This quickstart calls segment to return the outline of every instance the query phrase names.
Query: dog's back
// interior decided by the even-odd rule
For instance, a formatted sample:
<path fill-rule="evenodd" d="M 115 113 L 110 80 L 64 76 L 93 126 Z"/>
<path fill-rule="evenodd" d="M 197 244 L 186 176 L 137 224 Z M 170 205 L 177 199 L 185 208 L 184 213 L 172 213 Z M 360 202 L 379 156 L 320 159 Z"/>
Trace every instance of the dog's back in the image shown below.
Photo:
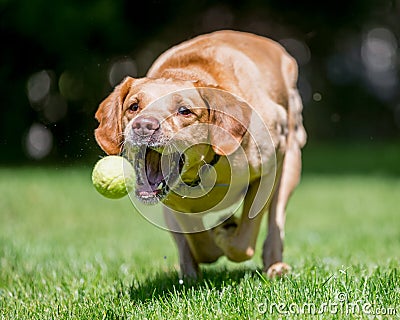
<path fill-rule="evenodd" d="M 219 31 L 197 37 L 173 47 L 161 55 L 154 63 L 148 72 L 148 76 L 154 78 L 162 77 L 196 81 L 201 86 L 211 86 L 226 90 L 239 96 L 253 104 L 258 100 L 268 98 L 280 105 L 287 107 L 288 103 L 287 86 L 294 87 L 297 77 L 297 65 L 293 58 L 288 55 L 283 47 L 273 40 L 243 32 L 231 31 Z M 287 80 L 283 75 L 289 75 Z"/>

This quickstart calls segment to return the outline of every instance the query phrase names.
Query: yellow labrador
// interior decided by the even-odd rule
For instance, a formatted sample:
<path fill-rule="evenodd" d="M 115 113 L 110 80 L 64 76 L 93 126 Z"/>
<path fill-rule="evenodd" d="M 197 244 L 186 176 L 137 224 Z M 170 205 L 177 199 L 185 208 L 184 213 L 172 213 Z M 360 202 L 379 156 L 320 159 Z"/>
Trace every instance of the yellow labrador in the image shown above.
<path fill-rule="evenodd" d="M 247 260 L 253 256 L 263 214 L 268 211 L 268 234 L 263 247 L 264 270 L 271 277 L 285 273 L 290 269 L 282 260 L 286 203 L 300 178 L 301 164 L 301 149 L 306 141 L 306 135 L 302 122 L 302 103 L 296 87 L 297 77 L 297 63 L 280 45 L 269 39 L 251 34 L 233 31 L 220 31 L 200 36 L 176 46 L 165 52 L 154 63 L 145 78 L 136 79 L 127 77 L 99 106 L 96 117 L 100 124 L 95 132 L 96 140 L 107 154 L 123 154 L 134 159 L 137 178 L 135 196 L 145 204 L 163 203 L 166 222 L 174 237 L 179 253 L 181 271 L 184 276 L 198 277 L 200 263 L 213 262 L 223 255 L 236 262 Z M 213 228 L 207 228 L 203 223 L 203 216 L 211 212 L 228 208 L 241 199 L 241 213 L 239 219 L 231 217 Z"/>

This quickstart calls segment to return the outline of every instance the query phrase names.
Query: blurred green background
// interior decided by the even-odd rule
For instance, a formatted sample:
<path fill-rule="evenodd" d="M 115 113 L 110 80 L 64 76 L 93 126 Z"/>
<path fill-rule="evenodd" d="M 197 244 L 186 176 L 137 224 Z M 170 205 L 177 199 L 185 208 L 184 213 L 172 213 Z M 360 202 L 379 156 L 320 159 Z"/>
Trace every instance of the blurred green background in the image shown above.
<path fill-rule="evenodd" d="M 398 160 L 398 142 L 400 134 L 400 90 L 399 67 L 400 0 L 311 1 L 269 0 L 186 1 L 168 0 L 137 1 L 107 0 L 18 0 L 0 0 L 0 13 L 1 60 L 0 69 L 0 164 L 25 164 L 29 163 L 69 165 L 76 163 L 92 164 L 102 152 L 95 143 L 93 133 L 96 123 L 94 113 L 99 103 L 124 76 L 144 76 L 148 68 L 158 55 L 173 45 L 197 35 L 220 29 L 233 29 L 247 31 L 266 36 L 279 41 L 296 59 L 300 67 L 299 86 L 304 104 L 304 120 L 309 136 L 310 159 L 318 166 L 320 161 L 312 155 L 312 146 L 336 145 L 359 146 L 367 158 L 372 153 L 388 151 L 381 145 L 389 142 L 391 156 Z M 329 155 L 333 166 L 343 157 Z M 355 169 L 366 159 L 353 160 Z M 391 162 L 393 169 L 398 172 L 396 164 Z"/>

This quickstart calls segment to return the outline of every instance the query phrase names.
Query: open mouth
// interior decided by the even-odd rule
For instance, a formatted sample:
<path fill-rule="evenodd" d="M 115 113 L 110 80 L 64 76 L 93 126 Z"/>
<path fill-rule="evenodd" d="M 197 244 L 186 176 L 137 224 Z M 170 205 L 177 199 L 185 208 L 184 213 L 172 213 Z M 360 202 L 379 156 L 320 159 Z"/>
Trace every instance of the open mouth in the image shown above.
<path fill-rule="evenodd" d="M 164 199 L 170 190 L 170 187 L 174 185 L 182 170 L 184 163 L 184 156 L 177 152 L 166 153 L 162 147 L 155 148 L 151 148 L 145 145 L 139 148 L 139 149 L 135 156 L 134 163 L 137 178 L 136 185 L 136 197 L 145 204 L 154 204 Z"/>

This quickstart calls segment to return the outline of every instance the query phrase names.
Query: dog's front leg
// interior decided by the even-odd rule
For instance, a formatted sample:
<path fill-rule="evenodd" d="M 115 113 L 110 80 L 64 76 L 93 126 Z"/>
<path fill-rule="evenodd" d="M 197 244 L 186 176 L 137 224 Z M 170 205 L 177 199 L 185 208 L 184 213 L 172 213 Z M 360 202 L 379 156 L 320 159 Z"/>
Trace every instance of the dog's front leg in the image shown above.
<path fill-rule="evenodd" d="M 228 224 L 222 224 L 214 229 L 214 236 L 216 244 L 221 248 L 225 255 L 232 261 L 239 262 L 251 259 L 254 255 L 257 238 L 259 232 L 261 220 L 266 207 L 266 205 L 253 219 L 248 216 L 258 191 L 260 185 L 260 181 L 256 181 L 249 185 L 244 201 L 243 207 L 243 211 L 236 227 L 232 226 L 232 221 Z"/>
<path fill-rule="evenodd" d="M 167 224 L 170 230 L 174 230 L 179 232 L 172 232 L 172 234 L 177 246 L 179 257 L 181 273 L 183 277 L 196 278 L 200 275 L 199 263 L 210 263 L 216 261 L 223 253 L 220 248 L 216 246 L 212 233 L 210 230 L 205 230 L 204 226 L 201 217 L 197 217 L 189 214 L 185 215 L 179 214 L 174 214 L 171 210 L 164 206 L 164 213 Z M 204 231 L 188 233 L 188 230 L 204 230 Z"/>
<path fill-rule="evenodd" d="M 288 200 L 290 196 L 300 179 L 301 165 L 301 154 L 300 147 L 294 139 L 293 134 L 289 138 L 289 149 L 286 153 L 283 165 L 283 170 L 277 190 L 275 193 L 270 207 L 268 219 L 268 235 L 263 247 L 263 255 L 264 269 L 269 277 L 279 276 L 286 273 L 290 270 L 290 266 L 282 262 L 283 251 L 284 231 L 286 216 L 285 212 Z"/>
<path fill-rule="evenodd" d="M 181 228 L 173 214 L 170 210 L 164 207 L 164 216 L 169 230 L 176 230 L 171 232 L 172 235 L 177 247 L 180 267 L 180 272 L 182 277 L 197 278 L 199 274 L 199 266 L 193 255 L 187 240 L 184 233 L 183 234 Z"/>
<path fill-rule="evenodd" d="M 269 278 L 273 278 L 277 276 L 280 276 L 290 271 L 290 266 L 283 262 L 282 263 L 283 255 L 284 227 L 285 223 L 285 210 L 286 202 L 279 201 L 281 194 L 280 195 L 281 183 L 275 193 L 269 210 L 268 221 L 268 234 L 263 246 L 262 259 L 263 257 L 264 270 L 267 274 Z"/>

